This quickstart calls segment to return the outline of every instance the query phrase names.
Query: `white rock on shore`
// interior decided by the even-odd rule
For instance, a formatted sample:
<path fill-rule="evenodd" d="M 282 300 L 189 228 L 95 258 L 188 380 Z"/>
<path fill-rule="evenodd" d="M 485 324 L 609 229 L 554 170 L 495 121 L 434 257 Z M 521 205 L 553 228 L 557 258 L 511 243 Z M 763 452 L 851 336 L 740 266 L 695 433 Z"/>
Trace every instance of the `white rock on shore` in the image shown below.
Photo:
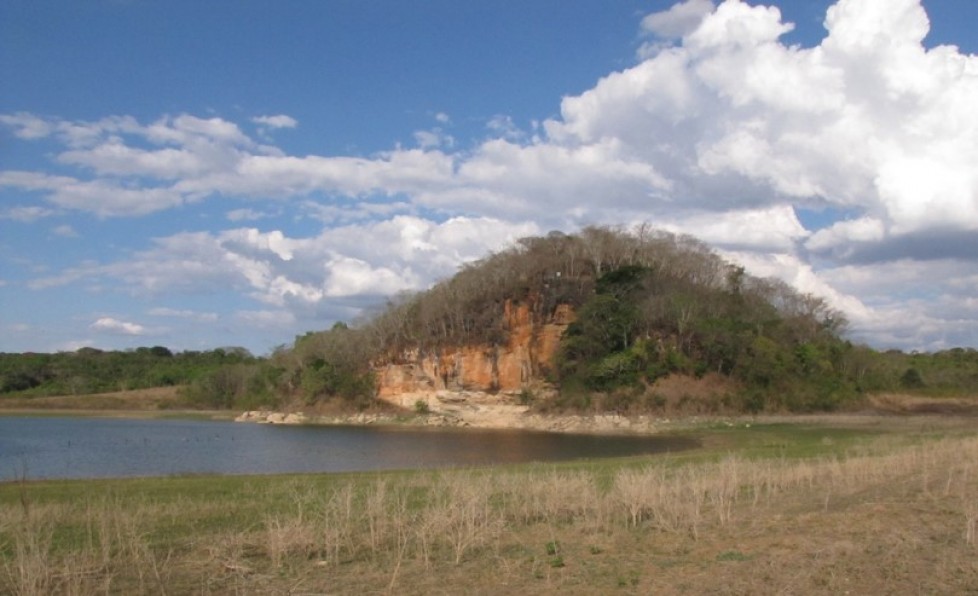
<path fill-rule="evenodd" d="M 235 422 L 245 422 L 275 424 L 289 424 L 293 425 L 310 423 L 311 421 L 304 413 L 286 413 L 270 411 L 247 411 L 235 418 Z"/>
<path fill-rule="evenodd" d="M 464 427 L 537 430 L 555 432 L 613 434 L 623 433 L 634 434 L 651 434 L 674 426 L 670 420 L 644 416 L 627 417 L 615 414 L 581 415 L 550 415 L 530 413 L 528 407 L 509 404 L 466 403 L 453 400 L 443 400 L 437 408 L 426 414 L 376 414 L 360 413 L 342 416 L 308 416 L 301 413 L 288 413 L 269 411 L 250 411 L 242 413 L 235 420 L 239 422 L 278 424 L 364 425 L 401 424 L 447 427 Z"/>

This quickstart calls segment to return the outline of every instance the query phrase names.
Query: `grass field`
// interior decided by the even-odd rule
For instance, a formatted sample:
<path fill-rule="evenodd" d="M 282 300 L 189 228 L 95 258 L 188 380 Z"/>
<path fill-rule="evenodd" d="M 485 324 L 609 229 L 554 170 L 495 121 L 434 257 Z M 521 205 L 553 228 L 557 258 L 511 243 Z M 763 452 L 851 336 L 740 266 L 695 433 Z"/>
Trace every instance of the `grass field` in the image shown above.
<path fill-rule="evenodd" d="M 185 477 L 100 481 L 22 481 L 0 484 L 0 594 L 162 594 L 813 594 L 942 594 L 978 591 L 978 435 L 971 419 L 940 417 L 826 417 L 768 424 L 724 423 L 696 430 L 706 448 L 683 454 L 561 464 L 431 472 L 255 477 Z"/>

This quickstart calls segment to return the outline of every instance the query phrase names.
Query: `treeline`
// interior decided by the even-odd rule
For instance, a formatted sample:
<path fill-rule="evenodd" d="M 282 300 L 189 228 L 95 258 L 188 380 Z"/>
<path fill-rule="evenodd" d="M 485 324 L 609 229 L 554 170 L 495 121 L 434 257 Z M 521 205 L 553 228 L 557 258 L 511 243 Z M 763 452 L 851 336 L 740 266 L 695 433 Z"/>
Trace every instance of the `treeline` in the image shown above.
<path fill-rule="evenodd" d="M 267 358 L 219 368 L 194 380 L 183 392 L 188 404 L 211 408 L 237 408 L 241 409 L 274 408 L 285 405 L 300 406 L 324 405 L 331 402 L 341 408 L 365 409 L 374 403 L 375 389 L 371 360 L 374 354 L 364 329 L 353 329 L 342 323 L 337 323 L 329 331 L 306 334 L 297 338 L 292 347 L 280 346 Z"/>
<path fill-rule="evenodd" d="M 91 348 L 82 348 L 74 352 L 44 353 L 0 353 L 0 395 L 34 396 L 75 395 L 181 385 L 186 385 L 229 366 L 248 365 L 258 360 L 243 348 L 224 348 L 207 351 L 188 351 L 175 353 L 165 347 L 154 346 L 125 351 L 107 351 Z"/>
<path fill-rule="evenodd" d="M 869 390 L 876 392 L 888 391 L 903 392 L 935 397 L 978 395 L 978 350 L 971 348 L 953 348 L 941 351 L 924 353 L 916 352 L 907 353 L 895 350 L 876 352 L 864 346 L 859 346 L 853 356 L 863 362 L 863 384 Z"/>

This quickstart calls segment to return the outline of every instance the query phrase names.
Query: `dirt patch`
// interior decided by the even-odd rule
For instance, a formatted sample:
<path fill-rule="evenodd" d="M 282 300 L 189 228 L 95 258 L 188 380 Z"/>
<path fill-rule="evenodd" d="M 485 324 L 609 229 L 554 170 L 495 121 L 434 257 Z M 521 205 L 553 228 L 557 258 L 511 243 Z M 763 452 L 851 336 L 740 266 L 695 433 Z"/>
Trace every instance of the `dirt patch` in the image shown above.
<path fill-rule="evenodd" d="M 872 396 L 868 399 L 870 405 L 876 412 L 890 414 L 908 415 L 923 414 L 978 416 L 978 396 L 972 397 L 951 397 L 945 398 L 886 393 Z"/>

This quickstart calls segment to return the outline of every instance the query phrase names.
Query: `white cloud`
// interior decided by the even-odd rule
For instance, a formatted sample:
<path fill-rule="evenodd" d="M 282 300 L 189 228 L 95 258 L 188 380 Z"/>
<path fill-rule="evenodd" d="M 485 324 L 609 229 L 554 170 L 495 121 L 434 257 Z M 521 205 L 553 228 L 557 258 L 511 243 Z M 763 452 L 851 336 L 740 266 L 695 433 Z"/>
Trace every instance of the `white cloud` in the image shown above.
<path fill-rule="evenodd" d="M 98 319 L 89 326 L 94 331 L 125 335 L 136 336 L 144 335 L 147 329 L 141 325 L 116 319 L 109 317 L 103 317 Z"/>
<path fill-rule="evenodd" d="M 826 281 L 812 266 L 793 254 L 787 253 L 766 253 L 735 251 L 720 251 L 722 256 L 742 265 L 749 273 L 758 277 L 780 279 L 799 291 L 824 298 L 828 304 L 844 313 L 855 323 L 861 323 L 872 317 L 872 308 L 864 303 L 858 295 L 844 292 Z"/>
<path fill-rule="evenodd" d="M 287 115 L 279 114 L 281 115 L 264 116 L 260 116 L 252 118 L 252 122 L 271 128 L 295 128 L 298 124 L 297 120 Z"/>
<path fill-rule="evenodd" d="M 76 182 L 57 188 L 49 197 L 50 201 L 61 207 L 89 211 L 101 217 L 130 216 L 140 216 L 175 207 L 184 203 L 184 197 L 170 189 L 164 188 L 128 188 L 119 186 L 110 182 L 94 181 L 90 182 Z"/>
<path fill-rule="evenodd" d="M 800 224 L 791 206 L 783 206 L 727 212 L 720 218 L 714 213 L 702 212 L 681 216 L 666 216 L 662 219 L 657 220 L 657 227 L 673 232 L 694 235 L 703 241 L 715 246 L 730 249 L 739 248 L 757 251 L 769 251 L 777 253 L 788 253 L 793 251 L 799 242 L 809 236 L 809 232 Z"/>
<path fill-rule="evenodd" d="M 455 143 L 455 139 L 440 128 L 437 127 L 432 129 L 415 131 L 413 135 L 418 146 L 423 149 L 428 149 L 442 147 L 449 148 L 453 147 Z"/>
<path fill-rule="evenodd" d="M 145 128 L 141 128 L 130 131 L 154 143 L 163 144 L 170 144 L 187 147 L 222 147 L 229 146 L 254 147 L 255 143 L 234 123 L 218 117 L 202 118 L 187 114 L 182 114 L 176 117 L 164 117 Z"/>
<path fill-rule="evenodd" d="M 49 121 L 29 113 L 21 112 L 14 114 L 0 114 L 0 123 L 5 125 L 14 129 L 14 133 L 18 138 L 30 140 L 47 137 L 54 132 L 54 128 Z"/>
<path fill-rule="evenodd" d="M 453 218 L 441 223 L 410 216 L 398 216 L 389 220 L 344 226 L 323 231 L 318 237 L 290 238 L 280 231 L 262 232 L 249 227 L 216 233 L 183 233 L 154 240 L 154 247 L 113 263 L 85 265 L 30 282 L 31 287 L 38 290 L 80 282 L 93 283 L 106 280 L 119 289 L 146 296 L 195 293 L 208 294 L 225 291 L 242 292 L 262 303 L 293 310 L 296 316 L 337 298 L 384 296 L 407 290 L 418 290 L 454 273 L 460 265 L 511 244 L 519 237 L 541 233 L 535 224 L 515 224 L 484 218 Z M 153 316 L 182 316 L 182 312 L 159 308 L 149 311 Z"/>
<path fill-rule="evenodd" d="M 125 216 L 140 216 L 181 205 L 185 201 L 181 194 L 168 188 L 133 188 L 122 186 L 110 179 L 99 179 L 86 181 L 64 176 L 55 176 L 32 172 L 0 171 L 0 186 L 16 187 L 32 191 L 47 192 L 47 200 L 60 207 L 87 211 L 102 217 Z M 11 209 L 11 218 L 39 217 L 51 215 L 56 212 L 46 208 L 33 206 Z"/>
<path fill-rule="evenodd" d="M 58 160 L 67 164 L 85 166 L 104 176 L 149 176 L 160 179 L 169 180 L 196 176 L 205 172 L 208 166 L 199 154 L 183 149 L 168 148 L 153 150 L 140 149 L 125 145 L 122 140 L 115 138 L 96 146 L 66 151 L 58 156 Z"/>
<path fill-rule="evenodd" d="M 807 50 L 778 43 L 779 36 L 790 29 L 776 9 L 726 1 L 685 36 L 681 46 L 664 51 L 634 67 L 605 77 L 594 89 L 563 101 L 561 119 L 544 123 L 552 139 L 564 143 L 594 143 L 611 137 L 621 141 L 620 153 L 640 156 L 655 166 L 671 184 L 669 194 L 722 212 L 739 203 L 762 200 L 769 203 L 801 200 L 863 209 L 883 219 L 887 233 L 902 233 L 942 225 L 971 229 L 978 226 L 978 179 L 969 164 L 978 162 L 978 113 L 965 106 L 978 103 L 978 59 L 947 48 L 924 49 L 920 42 L 928 26 L 918 1 L 861 0 L 840 2 L 827 20 L 830 33 L 823 45 Z"/>
<path fill-rule="evenodd" d="M 712 12 L 715 7 L 712 0 L 684 0 L 673 5 L 668 10 L 652 13 L 643 18 L 641 22 L 641 29 L 662 38 L 681 38 L 696 29 L 706 16 Z"/>
<path fill-rule="evenodd" d="M 236 209 L 226 212 L 226 218 L 230 221 L 234 222 L 245 221 L 257 221 L 271 216 L 267 213 L 248 208 L 242 208 L 240 209 Z"/>
<path fill-rule="evenodd" d="M 855 244 L 862 243 L 874 243 L 884 239 L 886 231 L 882 222 L 876 218 L 864 217 L 853 220 L 846 220 L 835 223 L 829 227 L 816 231 L 805 244 L 808 249 L 817 252 L 835 251 L 838 256 L 845 258 L 851 255 Z"/>
<path fill-rule="evenodd" d="M 74 352 L 80 349 L 95 346 L 95 341 L 88 339 L 81 340 L 71 340 L 59 343 L 55 348 L 55 352 Z"/>
<path fill-rule="evenodd" d="M 16 206 L 0 210 L 0 219 L 7 219 L 22 222 L 32 222 L 39 219 L 55 215 L 56 211 L 47 208 L 36 206 Z M 0 185 L 3 185 L 2 176 L 0 176 Z"/>
<path fill-rule="evenodd" d="M 343 256 L 337 256 L 324 265 L 328 272 L 323 295 L 327 297 L 340 297 L 360 295 L 392 295 L 402 290 L 419 286 L 421 281 L 411 274 L 410 270 L 402 271 L 400 274 L 387 267 L 374 267 L 362 260 Z"/>
<path fill-rule="evenodd" d="M 514 141 L 521 141 L 527 137 L 527 133 L 519 128 L 514 122 L 511 116 L 503 114 L 498 114 L 490 118 L 485 127 L 496 137 Z"/>
<path fill-rule="evenodd" d="M 301 202 L 301 208 L 304 215 L 324 223 L 337 225 L 346 224 L 368 220 L 373 221 L 401 214 L 411 214 L 418 210 L 412 203 L 402 201 L 386 202 L 360 202 L 349 206 L 323 203 L 311 200 Z"/>

